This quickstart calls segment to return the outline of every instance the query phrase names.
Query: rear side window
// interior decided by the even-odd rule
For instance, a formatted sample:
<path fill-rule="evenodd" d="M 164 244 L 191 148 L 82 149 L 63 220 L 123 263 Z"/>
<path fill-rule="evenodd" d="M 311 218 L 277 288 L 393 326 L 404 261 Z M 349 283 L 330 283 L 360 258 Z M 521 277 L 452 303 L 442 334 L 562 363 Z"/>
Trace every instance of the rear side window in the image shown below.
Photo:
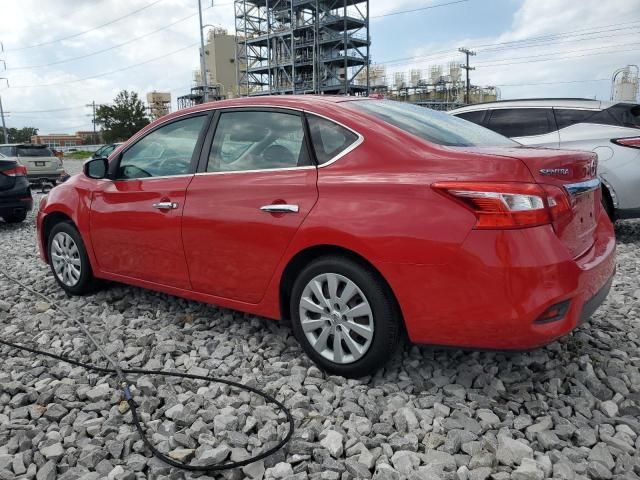
<path fill-rule="evenodd" d="M 443 112 L 439 112 L 428 108 L 402 102 L 386 100 L 363 100 L 357 101 L 344 102 L 345 107 L 360 111 L 374 116 L 406 132 L 429 142 L 441 145 L 465 147 L 504 146 L 511 147 L 520 145 L 505 137 L 485 128 Z"/>
<path fill-rule="evenodd" d="M 492 110 L 487 127 L 494 131 L 508 137 L 520 137 L 542 135 L 549 133 L 555 130 L 550 114 L 550 109 L 536 108 L 514 108 L 510 109 L 500 109 Z"/>
<path fill-rule="evenodd" d="M 324 164 L 344 151 L 357 141 L 358 137 L 355 133 L 329 120 L 313 115 L 307 115 L 309 125 L 312 143 L 319 164 Z"/>
<path fill-rule="evenodd" d="M 54 155 L 49 148 L 43 147 L 45 148 L 37 147 L 17 147 L 16 152 L 18 157 L 51 157 Z"/>
<path fill-rule="evenodd" d="M 554 109 L 555 116 L 558 127 L 558 129 L 562 129 L 575 124 L 585 122 L 596 113 L 592 110 L 563 109 Z"/>
<path fill-rule="evenodd" d="M 474 123 L 480 125 L 482 124 L 487 110 L 479 110 L 477 111 L 465 112 L 457 114 L 455 116 Z"/>
<path fill-rule="evenodd" d="M 11 157 L 15 155 L 13 151 L 14 147 L 8 146 L 0 146 L 0 154 L 2 154 L 8 157 Z"/>

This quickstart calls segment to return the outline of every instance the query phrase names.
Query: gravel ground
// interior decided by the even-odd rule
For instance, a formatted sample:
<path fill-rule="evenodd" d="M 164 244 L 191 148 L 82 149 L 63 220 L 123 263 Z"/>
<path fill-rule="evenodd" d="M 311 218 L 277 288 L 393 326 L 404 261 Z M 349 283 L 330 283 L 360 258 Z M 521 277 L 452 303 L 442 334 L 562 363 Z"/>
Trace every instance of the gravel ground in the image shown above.
<path fill-rule="evenodd" d="M 215 478 L 240 479 L 451 479 L 540 480 L 544 478 L 583 479 L 640 479 L 640 329 L 637 322 L 640 309 L 640 221 L 618 224 L 618 271 L 611 295 L 591 321 L 570 335 L 545 348 L 525 353 L 468 352 L 409 346 L 398 352 L 386 369 L 361 380 L 324 375 L 306 358 L 287 327 L 257 317 L 116 284 L 85 298 L 66 298 L 37 256 L 33 214 L 26 223 L 14 227 L 0 222 L 0 265 L 10 273 L 83 315 L 90 329 L 123 366 L 217 375 L 257 386 L 277 396 L 292 409 L 298 430 L 286 450 L 254 465 L 218 474 Z M 136 434 L 114 378 L 0 347 L 0 478 L 65 479 L 196 478 L 153 459 Z M 242 459 L 270 446 L 286 431 L 285 417 L 253 397 L 211 383 L 137 376 L 134 393 L 154 444 L 172 457 L 196 464 Z M 51 306 L 0 277 L 0 338 L 107 366 L 75 325 L 58 315 Z"/>

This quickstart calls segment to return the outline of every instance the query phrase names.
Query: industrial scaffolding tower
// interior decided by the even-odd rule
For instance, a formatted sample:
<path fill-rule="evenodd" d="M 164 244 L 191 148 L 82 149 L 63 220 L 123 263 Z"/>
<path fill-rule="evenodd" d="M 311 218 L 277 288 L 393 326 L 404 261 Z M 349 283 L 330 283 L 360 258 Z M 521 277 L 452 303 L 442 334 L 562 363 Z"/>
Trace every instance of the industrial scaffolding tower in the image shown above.
<path fill-rule="evenodd" d="M 369 0 L 235 0 L 236 42 L 236 64 L 239 95 L 295 94 L 314 93 L 366 95 L 369 89 L 369 52 L 370 48 L 369 25 Z"/>

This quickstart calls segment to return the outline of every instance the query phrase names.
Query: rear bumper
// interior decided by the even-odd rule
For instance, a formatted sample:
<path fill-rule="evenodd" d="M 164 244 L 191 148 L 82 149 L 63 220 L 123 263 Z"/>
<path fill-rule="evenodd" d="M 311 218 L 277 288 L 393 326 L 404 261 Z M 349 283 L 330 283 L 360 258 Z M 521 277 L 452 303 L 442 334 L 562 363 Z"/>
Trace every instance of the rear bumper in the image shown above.
<path fill-rule="evenodd" d="M 447 265 L 435 265 L 383 264 L 380 268 L 398 298 L 410 340 L 415 343 L 489 349 L 529 349 L 547 344 L 571 331 L 593 313 L 606 297 L 615 268 L 615 238 L 612 223 L 601 213 L 596 230 L 596 241 L 589 251 L 574 260 L 550 226 L 507 231 L 472 231 L 462 246 L 455 262 Z M 551 307 L 565 301 L 570 302 L 566 312 L 560 319 L 546 322 L 535 322 Z"/>
<path fill-rule="evenodd" d="M 33 201 L 31 197 L 13 198 L 0 198 L 0 217 L 7 215 L 21 214 L 27 212 L 31 211 L 33 206 Z"/>
<path fill-rule="evenodd" d="M 63 170 L 52 173 L 40 173 L 28 174 L 27 178 L 31 184 L 53 183 L 54 184 L 60 183 L 68 177 L 67 173 Z"/>

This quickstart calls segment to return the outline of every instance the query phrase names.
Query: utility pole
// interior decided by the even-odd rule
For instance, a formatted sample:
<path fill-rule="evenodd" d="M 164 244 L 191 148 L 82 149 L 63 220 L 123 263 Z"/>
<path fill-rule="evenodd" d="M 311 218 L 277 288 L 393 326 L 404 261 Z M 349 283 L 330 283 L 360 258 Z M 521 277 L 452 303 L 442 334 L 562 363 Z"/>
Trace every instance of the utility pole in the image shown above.
<path fill-rule="evenodd" d="M 88 107 L 92 107 L 92 113 L 93 121 L 92 119 L 93 129 L 93 142 L 96 142 L 97 137 L 96 130 L 96 104 L 94 99 L 91 104 L 87 104 L 84 106 Z"/>
<path fill-rule="evenodd" d="M 208 86 L 207 71 L 205 57 L 205 48 L 204 39 L 202 9 L 201 0 L 198 0 L 200 36 L 201 49 L 200 58 L 201 69 L 202 83 L 204 90 L 204 103 L 208 102 Z"/>
<path fill-rule="evenodd" d="M 9 143 L 8 131 L 7 131 L 4 114 L 2 103 L 2 99 L 0 95 L 0 116 L 2 121 L 2 125 L 4 137 L 4 143 Z M 0 77 L 0 80 L 5 80 L 7 84 L 7 87 L 9 87 L 9 83 L 8 79 L 4 77 Z"/>
<path fill-rule="evenodd" d="M 466 55 L 466 64 L 461 65 L 461 69 L 462 68 L 466 70 L 466 86 L 465 103 L 468 104 L 470 103 L 470 85 L 469 70 L 475 70 L 475 67 L 469 67 L 469 56 L 475 56 L 476 52 L 470 50 L 464 47 L 462 47 L 458 50 Z"/>

